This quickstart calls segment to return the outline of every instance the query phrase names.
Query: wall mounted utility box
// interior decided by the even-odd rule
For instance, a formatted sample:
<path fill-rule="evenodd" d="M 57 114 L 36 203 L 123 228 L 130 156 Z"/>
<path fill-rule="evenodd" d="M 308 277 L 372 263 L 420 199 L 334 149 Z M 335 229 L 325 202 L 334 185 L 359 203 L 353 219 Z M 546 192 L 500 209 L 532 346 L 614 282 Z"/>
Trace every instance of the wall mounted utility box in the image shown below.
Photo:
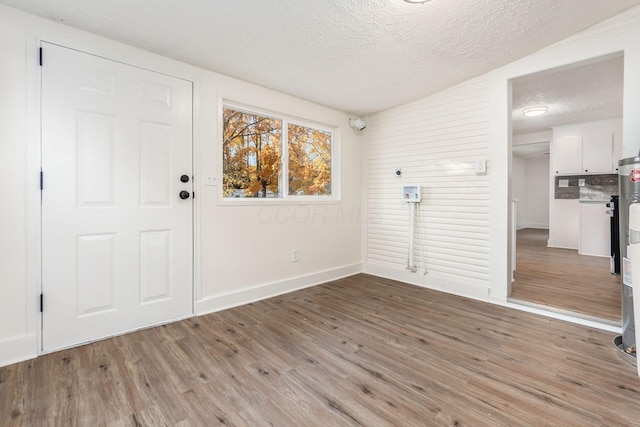
<path fill-rule="evenodd" d="M 487 164 L 486 160 L 478 160 L 475 165 L 476 173 L 477 174 L 486 174 L 487 170 Z"/>
<path fill-rule="evenodd" d="M 412 202 L 419 203 L 421 200 L 421 191 L 419 185 L 402 185 L 402 200 L 405 202 Z"/>

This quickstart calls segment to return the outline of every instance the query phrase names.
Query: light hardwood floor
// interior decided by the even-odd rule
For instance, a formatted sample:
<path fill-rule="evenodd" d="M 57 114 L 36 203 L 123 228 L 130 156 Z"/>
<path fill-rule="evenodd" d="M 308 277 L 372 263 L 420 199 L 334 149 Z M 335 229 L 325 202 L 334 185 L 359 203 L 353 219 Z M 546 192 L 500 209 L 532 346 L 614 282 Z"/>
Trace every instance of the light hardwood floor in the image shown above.
<path fill-rule="evenodd" d="M 547 248 L 548 230 L 530 229 L 517 230 L 516 270 L 510 298 L 547 306 L 607 320 L 619 324 L 621 320 L 621 276 L 610 274 L 609 258 L 579 255 L 577 250 Z"/>
<path fill-rule="evenodd" d="M 359 275 L 229 310 L 150 329 L 51 354 L 0 369 L 0 426 L 165 426 L 415 426 L 637 426 L 640 419 L 640 382 L 633 368 L 618 356 L 612 344 L 614 334 L 366 275 Z"/>

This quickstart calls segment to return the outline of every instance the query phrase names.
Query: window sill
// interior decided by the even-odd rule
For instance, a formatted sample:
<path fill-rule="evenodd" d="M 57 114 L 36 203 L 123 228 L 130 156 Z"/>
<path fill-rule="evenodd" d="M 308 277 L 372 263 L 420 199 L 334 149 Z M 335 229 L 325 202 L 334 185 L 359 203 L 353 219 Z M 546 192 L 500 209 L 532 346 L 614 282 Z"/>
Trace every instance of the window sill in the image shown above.
<path fill-rule="evenodd" d="M 289 198 L 285 199 L 273 198 L 223 198 L 219 197 L 217 205 L 223 207 L 256 206 L 280 206 L 321 205 L 338 205 L 342 203 L 340 199 L 335 197 L 318 199 L 316 198 L 307 198 L 293 199 Z"/>

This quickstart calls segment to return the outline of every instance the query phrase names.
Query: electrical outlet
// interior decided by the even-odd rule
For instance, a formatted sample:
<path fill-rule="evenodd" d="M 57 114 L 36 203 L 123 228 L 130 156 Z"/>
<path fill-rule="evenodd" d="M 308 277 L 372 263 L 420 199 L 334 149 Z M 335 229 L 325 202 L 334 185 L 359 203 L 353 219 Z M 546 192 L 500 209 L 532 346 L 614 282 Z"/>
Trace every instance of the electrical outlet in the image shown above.
<path fill-rule="evenodd" d="M 298 262 L 299 260 L 299 253 L 298 249 L 293 249 L 291 253 L 291 262 Z"/>

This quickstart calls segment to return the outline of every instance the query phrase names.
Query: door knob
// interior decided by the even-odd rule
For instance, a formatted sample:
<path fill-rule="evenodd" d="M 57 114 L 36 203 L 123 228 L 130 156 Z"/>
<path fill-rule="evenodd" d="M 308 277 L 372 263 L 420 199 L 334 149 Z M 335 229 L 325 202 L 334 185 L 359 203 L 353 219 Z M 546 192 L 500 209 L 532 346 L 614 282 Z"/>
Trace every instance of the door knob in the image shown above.
<path fill-rule="evenodd" d="M 189 198 L 190 197 L 190 193 L 187 191 L 184 190 L 179 193 L 179 197 L 184 200 Z"/>
<path fill-rule="evenodd" d="M 185 174 L 180 177 L 180 181 L 183 183 L 188 183 L 189 181 L 189 176 Z"/>

